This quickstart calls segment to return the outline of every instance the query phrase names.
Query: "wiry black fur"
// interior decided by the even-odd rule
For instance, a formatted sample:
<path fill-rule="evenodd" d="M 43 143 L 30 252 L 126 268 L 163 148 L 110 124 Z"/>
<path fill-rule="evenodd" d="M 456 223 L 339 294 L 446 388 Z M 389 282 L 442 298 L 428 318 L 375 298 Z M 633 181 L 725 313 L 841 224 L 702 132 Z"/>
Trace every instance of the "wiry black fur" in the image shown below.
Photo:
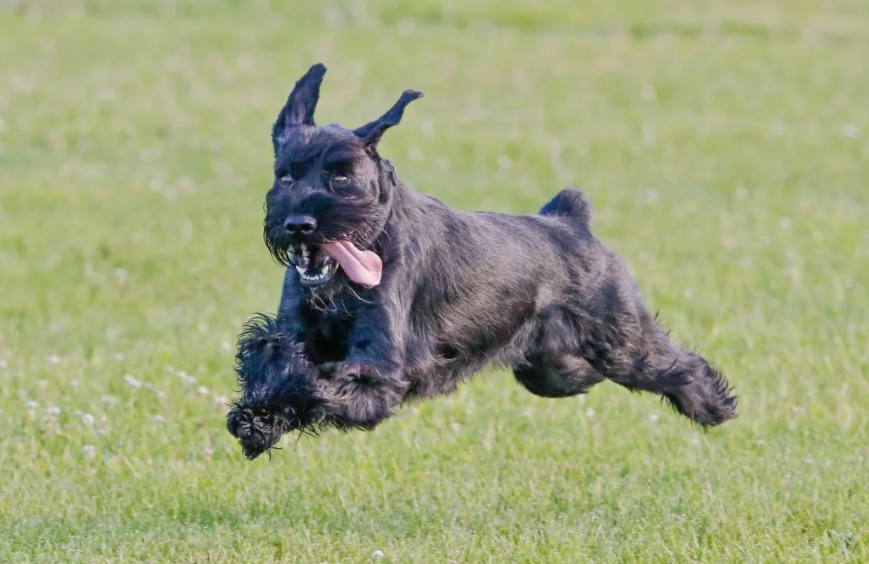
<path fill-rule="evenodd" d="M 735 416 L 737 402 L 723 376 L 702 357 L 673 345 L 646 306 L 624 263 L 591 234 L 589 202 L 579 190 L 562 190 L 534 216 L 458 211 L 400 184 L 391 164 L 377 154 L 376 145 L 385 130 L 398 123 L 405 105 L 421 95 L 409 90 L 385 116 L 354 131 L 335 125 L 314 127 L 313 112 L 325 68 L 316 65 L 298 82 L 274 128 L 275 184 L 268 193 L 264 235 L 269 250 L 282 265 L 290 264 L 290 246 L 300 241 L 313 245 L 344 238 L 375 252 L 384 260 L 382 284 L 370 289 L 352 282 L 340 271 L 322 287 L 303 286 L 294 267 L 287 267 L 278 318 L 256 317 L 239 338 L 237 371 L 243 394 L 228 417 L 228 427 L 251 459 L 273 446 L 284 432 L 325 427 L 373 429 L 403 402 L 451 392 L 461 382 L 488 364 L 511 366 L 518 381 L 532 393 L 545 397 L 564 397 L 582 393 L 606 378 L 627 388 L 660 394 L 679 412 L 702 426 L 718 425 Z M 283 221 L 293 213 L 316 217 L 317 231 L 303 236 L 288 234 Z"/>

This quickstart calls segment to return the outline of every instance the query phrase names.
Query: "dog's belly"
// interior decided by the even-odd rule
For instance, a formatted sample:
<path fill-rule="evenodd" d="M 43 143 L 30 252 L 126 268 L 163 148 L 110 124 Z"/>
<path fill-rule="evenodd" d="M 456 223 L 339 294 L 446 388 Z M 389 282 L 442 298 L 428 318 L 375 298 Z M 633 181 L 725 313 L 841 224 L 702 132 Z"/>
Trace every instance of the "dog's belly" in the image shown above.
<path fill-rule="evenodd" d="M 436 315 L 429 317 L 429 321 L 436 322 L 425 331 L 417 331 L 407 344 L 404 378 L 410 385 L 407 394 L 408 398 L 421 398 L 450 393 L 464 380 L 491 364 L 504 366 L 513 364 L 519 360 L 531 339 L 536 317 L 536 303 L 533 295 L 528 295 L 520 299 L 503 301 L 500 308 L 469 311 L 458 307 L 445 308 Z"/>

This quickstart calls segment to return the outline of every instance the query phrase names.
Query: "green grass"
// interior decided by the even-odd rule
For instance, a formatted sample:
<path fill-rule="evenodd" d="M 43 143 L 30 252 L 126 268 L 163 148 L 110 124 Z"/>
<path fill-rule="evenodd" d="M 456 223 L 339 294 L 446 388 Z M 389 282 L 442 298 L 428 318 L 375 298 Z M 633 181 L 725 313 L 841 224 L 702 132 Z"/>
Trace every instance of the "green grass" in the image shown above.
<path fill-rule="evenodd" d="M 770 563 L 869 562 L 869 121 L 867 117 L 869 6 L 864 0 L 621 1 L 525 0 L 378 0 L 373 2 L 229 0 L 8 0 L 0 3 L 0 472 L 0 560 L 11 562 L 370 562 L 382 550 L 381 562 L 737 562 Z M 269 258 L 260 238 L 263 195 L 271 180 L 269 128 L 294 81 L 316 60 L 329 65 L 318 120 L 356 126 L 382 113 L 405 87 L 426 92 L 380 146 L 407 184 L 463 208 L 532 212 L 564 185 L 582 186 L 594 203 L 596 234 L 626 259 L 649 302 L 682 342 L 695 346 L 727 371 L 741 398 L 741 418 L 704 435 L 649 396 L 632 395 L 606 382 L 583 398 L 544 401 L 521 390 L 506 372 L 487 372 L 450 397 L 407 408 L 374 432 L 285 441 L 272 459 L 247 463 L 223 427 L 222 397 L 232 397 L 234 337 L 249 313 L 277 306 L 282 273 Z"/>

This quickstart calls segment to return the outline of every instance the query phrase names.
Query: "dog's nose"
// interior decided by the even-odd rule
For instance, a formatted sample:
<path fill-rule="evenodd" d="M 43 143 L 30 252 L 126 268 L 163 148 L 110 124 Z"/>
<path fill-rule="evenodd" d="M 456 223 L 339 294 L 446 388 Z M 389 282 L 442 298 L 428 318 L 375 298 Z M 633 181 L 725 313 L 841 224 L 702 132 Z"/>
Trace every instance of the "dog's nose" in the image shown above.
<path fill-rule="evenodd" d="M 317 226 L 316 219 L 310 216 L 304 215 L 290 215 L 285 220 L 284 227 L 287 232 L 293 235 L 309 235 L 314 232 Z"/>

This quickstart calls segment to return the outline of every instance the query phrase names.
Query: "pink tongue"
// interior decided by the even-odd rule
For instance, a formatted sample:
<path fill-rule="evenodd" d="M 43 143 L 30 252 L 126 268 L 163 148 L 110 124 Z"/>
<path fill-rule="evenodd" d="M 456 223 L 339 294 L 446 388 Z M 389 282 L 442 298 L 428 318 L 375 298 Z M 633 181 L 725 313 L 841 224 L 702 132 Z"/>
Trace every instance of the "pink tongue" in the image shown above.
<path fill-rule="evenodd" d="M 382 269 L 382 261 L 373 251 L 361 250 L 348 241 L 337 241 L 339 242 L 323 244 L 321 248 L 326 254 L 338 262 L 350 280 L 363 285 L 371 287 L 378 285 L 381 281 Z"/>

